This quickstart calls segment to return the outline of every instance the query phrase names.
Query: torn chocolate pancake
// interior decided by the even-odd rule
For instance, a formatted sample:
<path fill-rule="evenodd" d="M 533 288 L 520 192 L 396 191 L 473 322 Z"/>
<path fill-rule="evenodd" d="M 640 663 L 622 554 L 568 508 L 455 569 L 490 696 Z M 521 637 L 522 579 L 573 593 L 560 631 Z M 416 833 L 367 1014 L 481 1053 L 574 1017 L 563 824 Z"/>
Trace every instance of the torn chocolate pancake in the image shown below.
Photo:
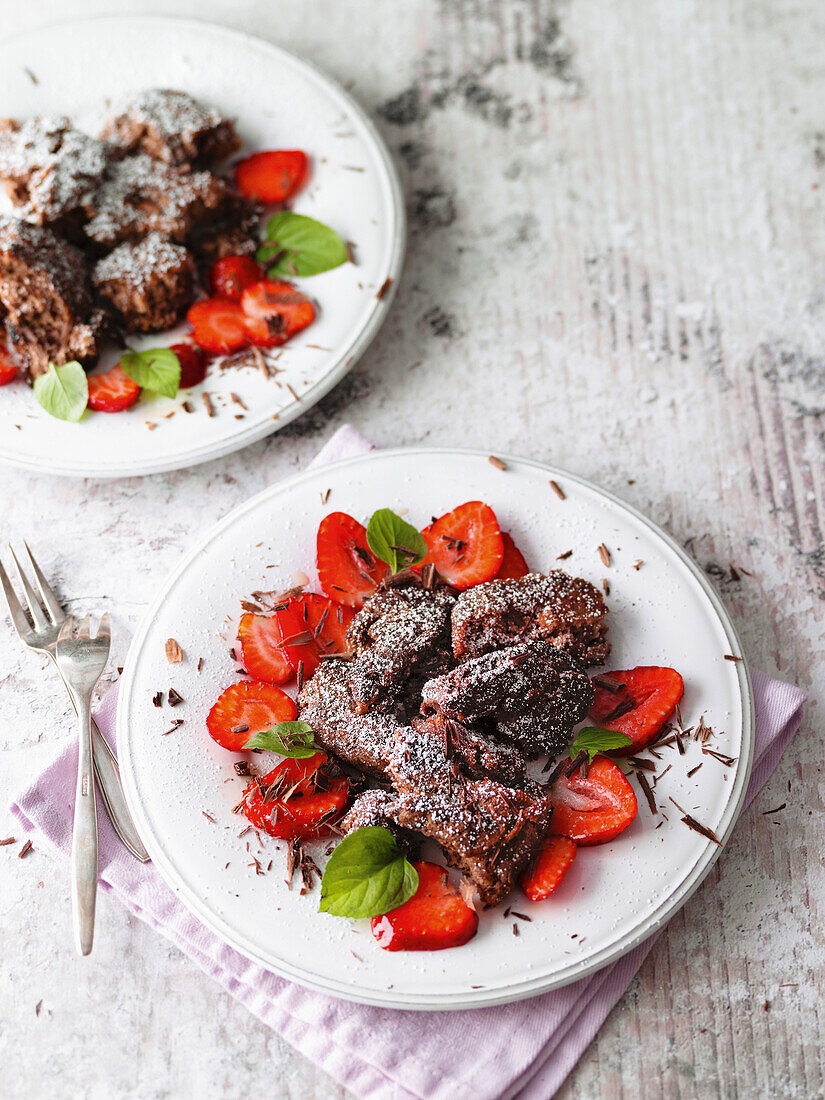
<path fill-rule="evenodd" d="M 516 580 L 493 580 L 465 591 L 458 597 L 452 612 L 452 641 L 455 657 L 461 659 L 475 657 L 522 641 L 545 640 L 585 665 L 602 664 L 610 651 L 605 620 L 607 609 L 600 592 L 586 580 L 555 570 L 546 575 L 532 573 Z"/>
<path fill-rule="evenodd" d="M 475 780 L 465 777 L 454 762 L 448 759 L 436 741 L 417 730 L 406 728 L 398 731 L 390 762 L 390 774 L 398 796 L 391 810 L 393 819 L 401 826 L 416 830 L 440 845 L 449 864 L 463 872 L 477 888 L 482 901 L 487 906 L 495 905 L 512 890 L 521 871 L 526 867 L 542 840 L 550 821 L 552 805 L 549 795 L 531 783 L 512 788 L 488 778 Z"/>
<path fill-rule="evenodd" d="M 310 724 L 315 734 L 316 742 L 346 763 L 372 776 L 383 778 L 387 775 L 387 766 L 395 735 L 403 719 L 396 695 L 388 695 L 382 703 L 368 708 L 360 700 L 367 671 L 359 660 L 330 659 L 321 663 L 312 677 L 302 687 L 297 699 L 300 720 Z"/>
<path fill-rule="evenodd" d="M 380 789 L 370 789 L 357 796 L 349 810 L 340 823 L 340 829 L 344 834 L 366 827 L 382 827 L 388 829 L 402 848 L 412 855 L 417 854 L 422 839 L 419 833 L 401 827 L 394 818 L 396 796 L 390 792 Z"/>
<path fill-rule="evenodd" d="M 589 679 L 575 660 L 565 652 L 544 641 L 521 642 L 466 660 L 451 671 L 431 680 L 423 686 L 422 707 L 459 722 L 472 722 L 479 719 L 492 719 L 501 734 L 515 742 L 529 758 L 545 753 L 555 755 L 564 750 L 569 742 L 573 727 L 585 717 L 595 695 Z"/>
<path fill-rule="evenodd" d="M 347 634 L 348 643 L 357 655 L 368 656 L 370 667 L 369 681 L 364 684 L 362 703 L 368 706 L 388 688 L 399 686 L 414 677 L 430 678 L 452 664 L 450 645 L 450 614 L 456 597 L 448 588 L 425 589 L 414 575 L 399 584 L 383 585 L 365 604 L 350 624 Z"/>

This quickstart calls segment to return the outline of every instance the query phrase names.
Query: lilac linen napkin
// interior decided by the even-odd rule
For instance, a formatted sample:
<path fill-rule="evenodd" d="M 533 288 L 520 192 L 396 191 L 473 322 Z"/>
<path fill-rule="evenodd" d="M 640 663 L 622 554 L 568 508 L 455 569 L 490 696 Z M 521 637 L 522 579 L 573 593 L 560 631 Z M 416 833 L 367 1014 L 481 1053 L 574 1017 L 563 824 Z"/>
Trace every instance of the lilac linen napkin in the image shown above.
<path fill-rule="evenodd" d="M 116 838 L 104 814 L 100 815 L 100 887 L 113 893 L 135 915 L 158 930 L 279 1035 L 364 1100 L 549 1100 L 570 1072 L 652 948 L 655 936 L 615 963 L 563 989 L 509 1005 L 454 1012 L 407 1012 L 354 1005 L 302 988 L 252 964 L 200 924 L 152 867 L 136 862 Z M 11 809 L 38 847 L 64 859 L 70 850 L 76 755 L 74 747 L 65 750 L 16 801 Z M 756 758 L 747 796 L 749 802 L 767 780 L 800 722 L 805 695 L 802 691 L 756 672 L 753 676 L 756 710 Z M 367 451 L 370 445 L 350 427 L 344 427 L 328 443 L 313 465 Z M 117 690 L 109 691 L 96 717 L 103 731 L 113 744 Z"/>

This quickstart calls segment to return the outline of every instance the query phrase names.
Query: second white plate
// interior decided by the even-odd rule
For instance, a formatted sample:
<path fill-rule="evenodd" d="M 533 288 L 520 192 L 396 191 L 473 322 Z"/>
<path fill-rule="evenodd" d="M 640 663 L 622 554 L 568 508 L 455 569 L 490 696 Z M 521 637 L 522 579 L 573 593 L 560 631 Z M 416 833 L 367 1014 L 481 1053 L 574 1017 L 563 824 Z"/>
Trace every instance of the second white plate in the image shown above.
<path fill-rule="evenodd" d="M 215 458 L 257 441 L 298 417 L 338 383 L 368 346 L 386 316 L 403 261 L 406 230 L 403 197 L 392 159 L 372 123 L 349 95 L 311 65 L 265 41 L 205 23 L 175 19 L 127 17 L 65 23 L 0 42 L 0 66 L 4 74 L 0 110 L 2 116 L 68 115 L 80 122 L 105 100 L 151 86 L 182 89 L 234 119 L 247 149 L 303 148 L 313 160 L 311 184 L 296 199 L 292 208 L 332 226 L 355 247 L 356 262 L 296 283 L 319 303 L 317 321 L 282 349 L 275 378 L 267 379 L 255 368 L 211 370 L 205 382 L 171 400 L 143 395 L 136 406 L 118 415 L 87 414 L 78 425 L 56 420 L 42 410 L 28 387 L 19 382 L 0 389 L 0 459 L 29 469 L 76 476 L 119 477 L 177 469 Z M 135 347 L 169 345 L 176 338 L 170 333 L 133 341 Z M 210 417 L 201 396 L 208 391 L 216 415 Z M 244 402 L 245 410 L 230 397 L 233 392 Z M 376 296 L 389 279 L 387 294 Z M 187 399 L 195 411 L 182 410 Z"/>
<path fill-rule="evenodd" d="M 742 804 L 753 753 L 753 712 L 745 665 L 723 659 L 740 651 L 734 629 L 706 578 L 667 535 L 613 496 L 563 471 L 513 458 L 501 472 L 482 454 L 444 450 L 378 452 L 303 474 L 264 491 L 229 516 L 195 546 L 160 592 L 132 645 L 120 688 L 118 744 L 128 800 L 143 839 L 158 869 L 200 920 L 233 946 L 266 968 L 333 995 L 388 1007 L 430 1009 L 474 1007 L 527 997 L 578 979 L 621 956 L 665 922 L 699 884 L 721 849 L 684 825 L 670 797 L 725 841 Z M 566 880 L 548 901 L 531 905 L 518 890 L 505 904 L 482 915 L 479 934 L 463 948 L 431 953 L 388 953 L 377 947 L 366 921 L 341 920 L 318 912 L 319 890 L 303 895 L 284 886 L 284 844 L 268 839 L 251 853 L 273 870 L 257 876 L 241 833 L 244 821 L 231 813 L 245 781 L 233 777 L 232 756 L 210 741 L 204 726 L 210 705 L 235 677 L 229 651 L 240 600 L 254 590 L 287 588 L 296 569 L 312 575 L 317 525 L 324 514 L 341 509 L 364 521 L 378 507 L 406 508 L 416 526 L 470 498 L 488 501 L 533 568 L 547 571 L 569 549 L 564 568 L 597 584 L 609 577 L 611 668 L 661 663 L 679 668 L 687 684 L 681 715 L 690 726 L 702 716 L 718 734 L 713 746 L 737 760 L 727 769 L 690 742 L 684 757 L 669 749 L 671 767 L 655 787 L 664 816 L 654 818 L 641 795 L 638 817 L 613 843 L 581 850 Z M 172 711 L 153 707 L 152 696 L 173 686 L 186 701 Z M 517 938 L 502 912 L 507 904 L 530 914 Z M 174 636 L 187 654 L 184 664 L 169 666 L 163 645 Z M 604 541 L 613 563 L 605 570 L 596 550 Z M 559 500 L 548 483 L 554 477 L 564 488 L 567 499 Z M 174 733 L 162 737 L 174 717 L 185 721 Z"/>

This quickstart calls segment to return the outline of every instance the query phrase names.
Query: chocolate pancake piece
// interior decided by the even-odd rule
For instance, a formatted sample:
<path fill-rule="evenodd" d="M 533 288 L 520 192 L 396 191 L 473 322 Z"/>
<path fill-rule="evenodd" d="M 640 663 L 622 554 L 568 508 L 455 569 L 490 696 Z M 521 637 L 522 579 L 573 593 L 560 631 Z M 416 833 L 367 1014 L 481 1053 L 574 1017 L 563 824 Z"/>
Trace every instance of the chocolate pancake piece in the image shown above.
<path fill-rule="evenodd" d="M 340 823 L 340 828 L 344 834 L 366 827 L 382 827 L 388 829 L 402 848 L 410 855 L 416 855 L 421 844 L 421 837 L 416 833 L 400 826 L 395 819 L 395 797 L 392 793 L 379 789 L 372 789 L 366 791 L 357 797 L 349 810 Z"/>
<path fill-rule="evenodd" d="M 535 757 L 543 753 L 558 755 L 569 743 L 574 726 L 585 717 L 594 697 L 594 690 L 587 675 L 567 653 L 548 642 L 534 641 L 510 646 L 468 659 L 451 671 L 425 683 L 422 693 L 423 707 L 458 722 L 471 722 L 483 717 L 494 720 L 500 733 L 515 742 L 528 757 Z"/>
<path fill-rule="evenodd" d="M 233 123 L 215 111 L 204 107 L 185 92 L 165 89 L 150 89 L 126 96 L 111 107 L 100 137 L 124 153 L 141 152 L 168 165 L 187 168 L 197 165 L 207 166 L 236 152 L 242 146 Z"/>
<path fill-rule="evenodd" d="M 72 128 L 69 118 L 52 118 L 32 118 L 20 124 L 10 119 L 0 128 L 0 180 L 15 208 L 16 216 L 33 224 L 64 229 L 74 221 L 100 182 L 111 155 L 104 144 Z"/>
<path fill-rule="evenodd" d="M 156 232 L 181 244 L 194 227 L 208 220 L 220 217 L 229 192 L 225 182 L 205 171 L 187 173 L 175 170 L 145 155 L 136 155 L 112 164 L 104 179 L 85 208 L 89 219 L 83 230 L 90 243 L 100 249 L 110 249 L 127 240 L 138 240 Z"/>
<path fill-rule="evenodd" d="M 483 903 L 488 906 L 495 905 L 513 889 L 519 875 L 537 851 L 549 824 L 552 808 L 551 797 L 539 787 L 528 783 L 518 787 L 507 786 L 488 778 L 473 780 L 466 778 L 444 754 L 442 746 L 420 731 L 408 727 L 398 731 L 389 766 L 391 777 L 398 794 L 393 809 L 393 818 L 404 827 L 416 830 L 440 845 L 449 863 L 463 872 L 477 888 Z"/>
<path fill-rule="evenodd" d="M 545 640 L 586 665 L 603 663 L 610 651 L 605 620 L 607 609 L 601 594 L 593 585 L 581 578 L 572 577 L 559 569 L 546 575 L 532 574 L 513 580 L 494 580 L 470 589 L 460 595 L 452 612 L 452 643 L 455 657 L 464 660 L 522 641 Z"/>
<path fill-rule="evenodd" d="M 442 746 L 448 759 L 456 762 L 462 772 L 473 778 L 491 778 L 508 785 L 520 785 L 525 777 L 526 762 L 519 749 L 496 736 L 494 723 L 486 729 L 479 728 L 481 724 L 469 725 L 446 716 L 441 712 L 424 717 L 414 717 L 409 724 L 417 733 L 430 738 Z"/>
<path fill-rule="evenodd" d="M 10 218 L 0 217 L 0 302 L 4 308 L 7 333 L 25 373 L 32 379 L 48 371 L 50 361 L 60 365 L 75 358 L 89 366 L 96 360 L 108 330 L 108 318 L 104 310 L 95 309 L 88 265 L 82 253 L 50 230 Z"/>
<path fill-rule="evenodd" d="M 364 693 L 360 701 L 368 706 L 388 688 L 399 687 L 412 677 L 436 675 L 451 664 L 450 643 L 450 614 L 456 597 L 446 588 L 424 589 L 414 577 L 403 583 L 380 587 L 353 619 L 347 631 L 348 643 L 355 653 L 369 658 L 369 678 L 363 685 Z"/>
<path fill-rule="evenodd" d="M 195 265 L 189 251 L 183 246 L 169 241 L 156 232 L 137 242 L 126 242 L 98 262 L 93 269 L 93 280 L 101 296 L 113 305 L 122 317 L 126 332 L 150 332 L 164 330 L 173 326 L 193 300 Z"/>
<path fill-rule="evenodd" d="M 396 733 L 402 724 L 398 703 L 389 695 L 383 705 L 374 705 L 369 709 L 358 699 L 363 692 L 363 681 L 367 671 L 358 659 L 350 660 L 331 659 L 323 662 L 301 689 L 297 700 L 300 719 L 310 724 L 315 733 L 316 741 L 343 761 L 371 775 L 386 778 L 388 761 Z"/>

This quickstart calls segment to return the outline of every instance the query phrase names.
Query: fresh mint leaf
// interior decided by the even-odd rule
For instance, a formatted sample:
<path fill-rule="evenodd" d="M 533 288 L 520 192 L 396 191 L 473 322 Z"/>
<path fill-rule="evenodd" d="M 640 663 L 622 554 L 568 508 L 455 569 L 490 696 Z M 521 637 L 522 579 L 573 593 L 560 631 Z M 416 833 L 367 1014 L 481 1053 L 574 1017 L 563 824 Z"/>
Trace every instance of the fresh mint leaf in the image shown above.
<path fill-rule="evenodd" d="M 311 218 L 287 211 L 274 214 L 269 220 L 266 229 L 266 242 L 258 249 L 257 258 L 263 264 L 274 261 L 267 271 L 268 278 L 315 275 L 335 268 L 346 262 L 348 258 L 346 246 L 338 234 L 331 228 Z"/>
<path fill-rule="evenodd" d="M 587 727 L 579 731 L 571 747 L 571 760 L 583 750 L 588 753 L 588 762 L 592 763 L 596 755 L 601 752 L 606 752 L 628 747 L 632 745 L 632 739 L 625 734 L 598 727 Z"/>
<path fill-rule="evenodd" d="M 271 728 L 254 734 L 244 746 L 244 750 L 261 749 L 274 752 L 286 757 L 297 759 L 307 758 L 319 751 L 315 745 L 312 727 L 304 721 L 285 721 L 276 724 Z"/>
<path fill-rule="evenodd" d="M 389 565 L 393 573 L 411 565 L 420 563 L 427 554 L 428 547 L 421 533 L 388 508 L 382 508 L 373 513 L 367 527 L 367 540 L 370 548 L 377 557 Z"/>
<path fill-rule="evenodd" d="M 50 364 L 48 372 L 34 380 L 33 387 L 36 399 L 49 414 L 56 418 L 77 423 L 88 405 L 88 380 L 85 371 L 79 362 L 71 361 L 62 365 Z"/>
<path fill-rule="evenodd" d="M 120 358 L 120 365 L 125 374 L 142 388 L 154 391 L 170 398 L 175 397 L 179 390 L 181 371 L 180 363 L 176 354 L 168 347 L 137 352 L 133 351 L 127 352 Z"/>
<path fill-rule="evenodd" d="M 320 911 L 343 917 L 369 917 L 385 913 L 399 906 L 413 896 L 418 886 L 418 873 L 404 855 L 390 831 L 377 825 L 359 829 L 345 836 L 333 853 L 326 866 L 322 877 Z"/>

